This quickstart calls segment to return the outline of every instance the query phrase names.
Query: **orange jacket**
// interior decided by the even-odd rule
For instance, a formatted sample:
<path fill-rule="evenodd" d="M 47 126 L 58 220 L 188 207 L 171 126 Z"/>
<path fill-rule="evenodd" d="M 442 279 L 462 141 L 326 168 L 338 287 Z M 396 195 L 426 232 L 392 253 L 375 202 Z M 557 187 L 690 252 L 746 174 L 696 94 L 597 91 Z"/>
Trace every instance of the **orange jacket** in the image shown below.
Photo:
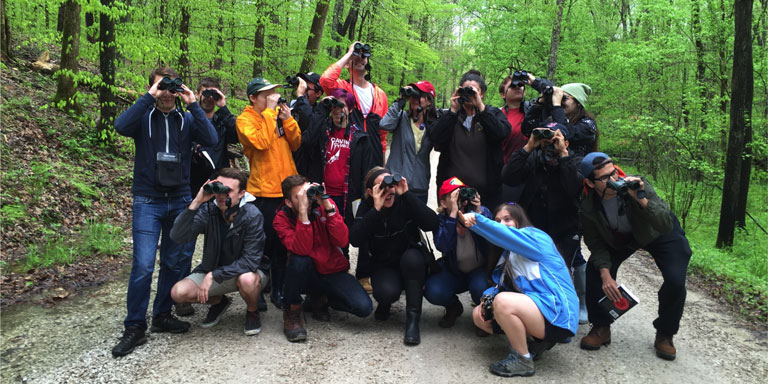
<path fill-rule="evenodd" d="M 273 109 L 267 108 L 260 114 L 249 105 L 244 110 L 236 119 L 238 137 L 243 146 L 244 155 L 249 159 L 250 167 L 250 175 L 247 187 L 247 191 L 254 196 L 271 198 L 282 197 L 281 184 L 282 180 L 288 176 L 298 174 L 291 154 L 301 146 L 301 133 L 297 122 L 291 117 L 283 122 L 284 135 L 279 138 L 276 124 L 277 112 Z"/>
<path fill-rule="evenodd" d="M 342 68 L 333 62 L 325 71 L 320 78 L 320 83 L 326 95 L 330 95 L 335 89 L 341 88 L 354 95 L 358 103 L 358 109 L 361 109 L 359 103 L 359 99 L 354 89 L 353 84 L 349 81 L 339 79 Z M 378 115 L 383 119 L 389 108 L 386 93 L 379 87 L 372 83 L 374 96 L 370 112 Z M 383 150 L 386 151 L 386 137 L 388 132 L 384 130 L 380 130 L 380 134 Z"/>

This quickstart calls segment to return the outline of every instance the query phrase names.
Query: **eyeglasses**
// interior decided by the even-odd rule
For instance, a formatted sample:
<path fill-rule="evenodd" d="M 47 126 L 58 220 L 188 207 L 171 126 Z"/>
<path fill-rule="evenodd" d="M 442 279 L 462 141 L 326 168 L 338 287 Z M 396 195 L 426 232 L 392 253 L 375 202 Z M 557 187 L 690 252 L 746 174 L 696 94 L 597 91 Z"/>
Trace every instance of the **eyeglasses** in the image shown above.
<path fill-rule="evenodd" d="M 618 174 L 618 172 L 615 168 L 612 173 L 604 175 L 598 178 L 593 178 L 593 181 L 607 182 L 609 179 Z"/>
<path fill-rule="evenodd" d="M 518 84 L 513 83 L 509 85 L 509 88 L 513 89 L 518 88 L 524 88 L 525 84 L 521 83 L 516 83 Z"/>

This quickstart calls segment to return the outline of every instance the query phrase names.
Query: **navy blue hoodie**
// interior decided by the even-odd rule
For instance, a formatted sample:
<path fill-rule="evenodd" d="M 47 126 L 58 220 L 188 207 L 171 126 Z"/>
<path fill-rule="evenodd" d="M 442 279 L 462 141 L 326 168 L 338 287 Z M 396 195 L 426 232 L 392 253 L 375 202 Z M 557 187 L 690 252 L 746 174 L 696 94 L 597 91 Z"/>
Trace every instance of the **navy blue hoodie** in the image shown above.
<path fill-rule="evenodd" d="M 189 179 L 190 179 L 191 144 L 192 140 L 205 146 L 214 146 L 218 140 L 216 131 L 197 102 L 191 103 L 187 108 L 189 112 L 183 112 L 177 108 L 166 115 L 155 109 L 155 98 L 147 92 L 132 106 L 121 114 L 114 123 L 115 130 L 120 134 L 134 139 L 135 145 L 134 178 L 132 192 L 134 196 L 155 197 L 177 197 L 190 195 Z M 181 153 L 182 183 L 171 190 L 159 190 L 155 184 L 155 163 L 158 152 Z"/>

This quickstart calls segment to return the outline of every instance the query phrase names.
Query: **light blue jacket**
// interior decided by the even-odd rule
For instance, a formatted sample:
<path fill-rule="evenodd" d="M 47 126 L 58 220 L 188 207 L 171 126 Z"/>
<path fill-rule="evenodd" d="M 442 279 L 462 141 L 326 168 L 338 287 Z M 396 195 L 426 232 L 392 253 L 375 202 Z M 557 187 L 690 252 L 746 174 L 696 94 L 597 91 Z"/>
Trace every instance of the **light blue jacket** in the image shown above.
<path fill-rule="evenodd" d="M 506 259 L 509 258 L 515 276 L 510 276 L 519 290 L 533 300 L 546 320 L 555 326 L 569 330 L 575 334 L 577 332 L 579 312 L 579 302 L 568 270 L 563 259 L 551 239 L 545 232 L 533 227 L 519 229 L 501 224 L 480 215 L 475 215 L 477 224 L 469 228 L 493 244 L 507 250 L 500 260 L 492 274 L 494 282 L 499 283 Z M 486 290 L 484 294 L 491 294 L 500 292 L 497 285 Z M 508 289 L 512 287 L 501 287 Z"/>

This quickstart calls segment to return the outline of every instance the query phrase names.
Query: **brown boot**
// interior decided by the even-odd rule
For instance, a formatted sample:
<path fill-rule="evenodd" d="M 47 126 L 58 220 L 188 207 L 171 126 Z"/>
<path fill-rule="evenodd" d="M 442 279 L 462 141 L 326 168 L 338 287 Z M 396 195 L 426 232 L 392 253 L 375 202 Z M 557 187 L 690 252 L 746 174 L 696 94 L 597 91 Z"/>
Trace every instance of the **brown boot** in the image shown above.
<path fill-rule="evenodd" d="M 330 321 L 330 316 L 328 308 L 328 297 L 324 294 L 322 295 L 313 295 L 311 300 L 312 314 L 312 318 L 319 321 L 328 322 Z"/>
<path fill-rule="evenodd" d="M 673 343 L 673 336 L 667 336 L 657 332 L 654 344 L 654 347 L 656 351 L 656 355 L 661 358 L 669 361 L 675 360 L 676 354 L 676 349 Z"/>
<path fill-rule="evenodd" d="M 605 345 L 609 345 L 611 342 L 610 325 L 593 325 L 589 333 L 581 339 L 580 346 L 582 349 L 589 350 L 598 350 L 601 346 Z"/>
<path fill-rule="evenodd" d="M 307 333 L 302 324 L 301 313 L 301 304 L 290 305 L 290 309 L 284 309 L 283 313 L 284 323 L 284 333 L 287 339 L 291 342 L 297 342 L 306 340 Z"/>

